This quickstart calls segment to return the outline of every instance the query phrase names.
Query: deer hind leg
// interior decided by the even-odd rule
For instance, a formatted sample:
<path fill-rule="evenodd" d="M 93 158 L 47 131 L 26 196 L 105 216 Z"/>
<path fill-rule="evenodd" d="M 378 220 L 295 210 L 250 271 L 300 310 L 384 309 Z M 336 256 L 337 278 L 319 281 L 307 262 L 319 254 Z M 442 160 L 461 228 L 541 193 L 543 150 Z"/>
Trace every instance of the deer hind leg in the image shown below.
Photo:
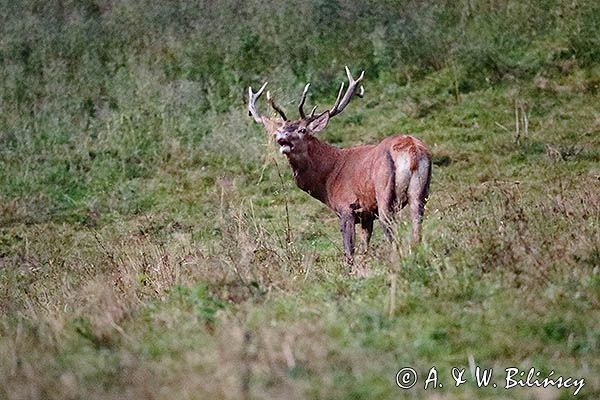
<path fill-rule="evenodd" d="M 367 253 L 372 233 L 373 229 L 373 218 L 367 217 L 361 218 L 360 225 L 361 225 L 360 234 L 362 247 L 362 251 L 365 255 Z"/>
<path fill-rule="evenodd" d="M 376 186 L 375 188 L 378 211 L 378 217 L 382 226 L 385 235 L 390 242 L 394 242 L 395 236 L 395 220 L 394 215 L 397 208 L 397 199 L 395 187 L 395 177 L 396 171 L 394 166 L 394 162 L 389 153 L 385 159 L 385 164 L 379 165 L 379 170 L 375 178 Z"/>
<path fill-rule="evenodd" d="M 417 198 L 411 198 L 410 203 L 410 209 L 412 224 L 412 243 L 416 244 L 420 243 L 421 239 L 421 232 L 422 220 L 424 212 L 424 202 Z"/>
<path fill-rule="evenodd" d="M 390 242 L 394 242 L 395 236 L 395 217 L 396 199 L 393 184 L 393 180 L 390 180 L 389 184 L 384 187 L 377 195 L 378 212 L 378 216 L 386 237 Z"/>
<path fill-rule="evenodd" d="M 425 206 L 428 197 L 431 172 L 431 164 L 429 160 L 425 159 L 421 159 L 416 170 L 413 173 L 410 179 L 408 190 L 408 194 L 412 224 L 412 239 L 414 244 L 420 243 L 421 239 L 421 229 Z"/>
<path fill-rule="evenodd" d="M 384 213 L 380 213 L 379 217 L 382 228 L 386 237 L 390 242 L 394 242 L 395 238 L 395 234 L 394 229 L 395 221 L 393 213 L 389 212 Z"/>

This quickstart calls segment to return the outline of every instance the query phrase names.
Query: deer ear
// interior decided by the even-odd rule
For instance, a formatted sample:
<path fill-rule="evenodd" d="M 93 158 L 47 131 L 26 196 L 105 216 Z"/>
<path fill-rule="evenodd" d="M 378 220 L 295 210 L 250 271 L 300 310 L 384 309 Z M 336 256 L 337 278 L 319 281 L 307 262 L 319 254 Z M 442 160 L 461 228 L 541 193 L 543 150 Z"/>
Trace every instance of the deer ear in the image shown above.
<path fill-rule="evenodd" d="M 329 119 L 329 112 L 325 111 L 315 119 L 309 123 L 308 127 L 309 129 L 312 133 L 316 133 L 322 130 L 327 126 Z"/>
<path fill-rule="evenodd" d="M 274 135 L 282 128 L 283 124 L 283 122 L 278 120 L 273 120 L 269 118 L 265 117 L 262 117 L 263 124 L 266 130 L 269 134 Z"/>

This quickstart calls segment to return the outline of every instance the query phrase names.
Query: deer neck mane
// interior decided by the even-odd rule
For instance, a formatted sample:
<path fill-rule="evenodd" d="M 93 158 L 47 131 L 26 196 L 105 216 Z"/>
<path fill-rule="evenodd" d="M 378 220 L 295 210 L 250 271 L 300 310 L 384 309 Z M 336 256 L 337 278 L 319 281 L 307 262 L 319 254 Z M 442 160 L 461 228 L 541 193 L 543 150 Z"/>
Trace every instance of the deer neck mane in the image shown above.
<path fill-rule="evenodd" d="M 299 155 L 289 155 L 288 160 L 293 172 L 294 179 L 298 187 L 308 193 L 315 198 L 327 204 L 327 191 L 326 184 L 329 176 L 333 170 L 342 150 L 321 141 L 314 137 L 308 138 L 307 153 Z"/>

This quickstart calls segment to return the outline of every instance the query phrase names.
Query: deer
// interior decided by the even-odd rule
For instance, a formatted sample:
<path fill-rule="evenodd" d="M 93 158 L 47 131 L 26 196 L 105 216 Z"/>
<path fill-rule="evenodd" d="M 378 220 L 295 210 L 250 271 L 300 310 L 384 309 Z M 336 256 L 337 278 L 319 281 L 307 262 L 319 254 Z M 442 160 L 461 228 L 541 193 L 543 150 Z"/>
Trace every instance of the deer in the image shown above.
<path fill-rule="evenodd" d="M 393 243 L 395 239 L 394 225 L 396 214 L 409 204 L 412 226 L 412 243 L 421 242 L 422 223 L 431 179 L 431 152 L 423 141 L 413 136 L 401 134 L 387 137 L 376 144 L 364 144 L 346 148 L 338 148 L 318 139 L 317 134 L 326 128 L 330 120 L 341 113 L 355 96 L 360 98 L 364 97 L 364 87 L 358 84 L 364 79 L 364 70 L 355 80 L 346 65 L 348 84 L 345 93 L 343 80 L 333 107 L 317 114 L 315 105 L 309 114 L 305 113 L 304 106 L 311 83 L 305 85 L 298 107 L 300 119 L 289 120 L 282 108 L 277 105 L 271 93 L 267 90 L 267 100 L 280 118 L 271 118 L 258 113 L 256 103 L 267 86 L 267 81 L 255 94 L 250 86 L 248 90 L 248 112 L 255 122 L 262 125 L 279 146 L 280 153 L 286 156 L 296 184 L 299 188 L 323 203 L 338 216 L 343 242 L 345 262 L 353 267 L 355 248 L 355 225 L 360 225 L 360 237 L 366 253 L 372 235 L 374 220 L 379 219 L 388 240 Z"/>

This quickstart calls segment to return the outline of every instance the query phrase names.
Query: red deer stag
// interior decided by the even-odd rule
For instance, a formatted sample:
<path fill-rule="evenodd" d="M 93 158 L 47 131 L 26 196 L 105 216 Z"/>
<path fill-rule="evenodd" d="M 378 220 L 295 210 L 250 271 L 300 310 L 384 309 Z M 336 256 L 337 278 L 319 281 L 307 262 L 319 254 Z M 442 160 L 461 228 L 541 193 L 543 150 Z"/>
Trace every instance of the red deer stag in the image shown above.
<path fill-rule="evenodd" d="M 300 120 L 288 120 L 284 112 L 267 91 L 267 100 L 281 118 L 275 119 L 259 115 L 256 108 L 256 102 L 266 88 L 267 82 L 255 93 L 249 88 L 248 111 L 255 121 L 263 125 L 268 133 L 273 134 L 282 154 L 286 155 L 298 187 L 326 205 L 339 216 L 346 261 L 352 265 L 355 245 L 355 224 L 360 224 L 362 241 L 367 249 L 372 232 L 374 219 L 379 218 L 388 239 L 393 240 L 393 228 L 394 214 L 408 204 L 411 212 L 413 242 L 420 242 L 421 226 L 431 178 L 431 155 L 425 144 L 414 136 L 398 135 L 386 138 L 376 145 L 361 145 L 349 148 L 338 148 L 318 140 L 315 135 L 326 127 L 331 118 L 341 113 L 354 95 L 363 97 L 364 89 L 361 85 L 357 91 L 357 86 L 364 77 L 364 70 L 356 80 L 352 76 L 350 70 L 346 67 L 349 84 L 343 96 L 344 83 L 342 83 L 336 100 L 332 108 L 315 115 L 316 106 L 307 117 L 303 108 L 310 84 L 305 85 L 299 105 Z"/>

